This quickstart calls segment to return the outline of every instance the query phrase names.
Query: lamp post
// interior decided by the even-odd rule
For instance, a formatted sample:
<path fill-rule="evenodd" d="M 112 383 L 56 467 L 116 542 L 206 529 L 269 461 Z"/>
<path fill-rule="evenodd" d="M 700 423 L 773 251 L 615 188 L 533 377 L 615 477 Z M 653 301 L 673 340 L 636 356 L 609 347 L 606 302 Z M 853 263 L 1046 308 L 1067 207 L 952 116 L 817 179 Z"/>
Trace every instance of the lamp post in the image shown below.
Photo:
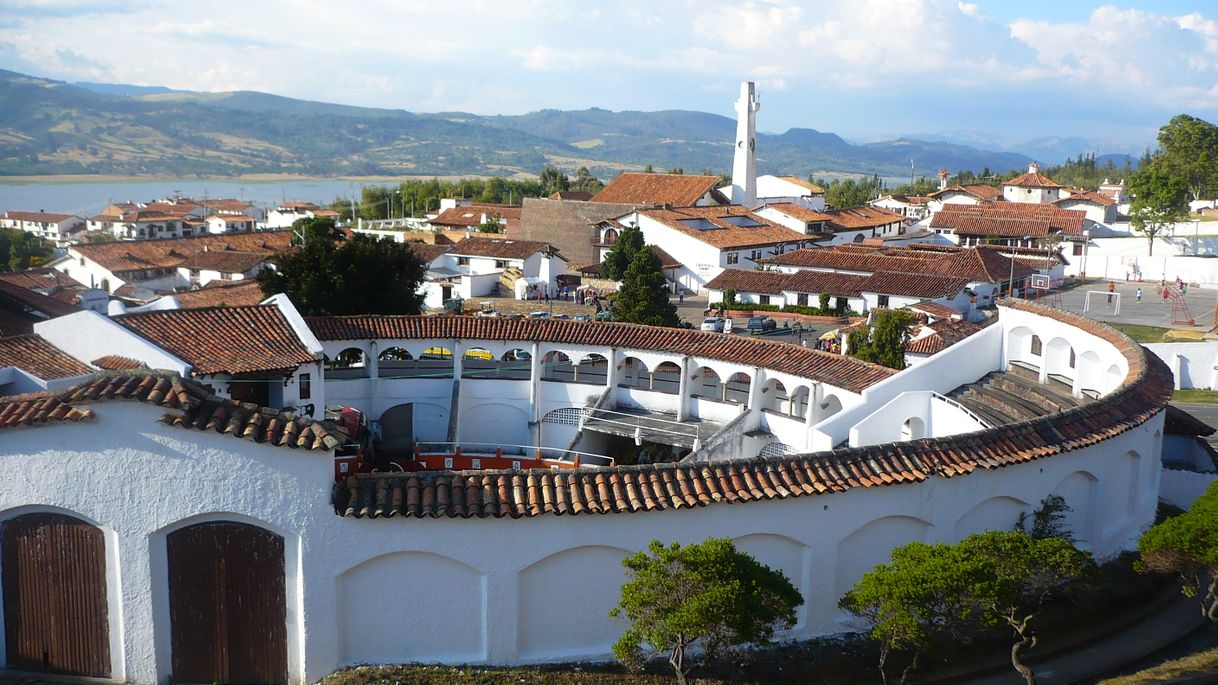
<path fill-rule="evenodd" d="M 1090 229 L 1085 229 L 1083 232 L 1084 242 L 1082 254 L 1082 258 L 1080 268 L 1080 283 L 1085 285 L 1086 262 L 1089 242 Z"/>

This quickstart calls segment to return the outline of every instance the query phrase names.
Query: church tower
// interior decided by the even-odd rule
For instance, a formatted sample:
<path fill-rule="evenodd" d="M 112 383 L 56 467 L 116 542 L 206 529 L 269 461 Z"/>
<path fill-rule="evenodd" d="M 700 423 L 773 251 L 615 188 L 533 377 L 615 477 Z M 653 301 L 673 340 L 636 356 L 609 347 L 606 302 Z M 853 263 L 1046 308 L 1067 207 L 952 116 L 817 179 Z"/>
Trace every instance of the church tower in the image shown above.
<path fill-rule="evenodd" d="M 740 97 L 735 104 L 737 116 L 737 129 L 732 178 L 732 202 L 752 208 L 756 203 L 756 114 L 760 107 L 756 94 L 755 84 L 751 82 L 741 82 Z"/>

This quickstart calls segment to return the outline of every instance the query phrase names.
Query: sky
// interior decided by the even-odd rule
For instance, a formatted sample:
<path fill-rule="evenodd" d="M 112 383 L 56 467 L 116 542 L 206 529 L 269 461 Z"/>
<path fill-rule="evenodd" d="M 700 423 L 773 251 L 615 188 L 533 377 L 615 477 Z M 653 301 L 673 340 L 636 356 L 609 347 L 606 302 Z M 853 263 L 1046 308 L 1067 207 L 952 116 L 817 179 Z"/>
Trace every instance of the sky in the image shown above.
<path fill-rule="evenodd" d="M 1013 143 L 1043 136 L 1076 136 L 1142 146 L 1153 141 L 1156 129 L 1178 112 L 1218 121 L 1218 3 L 1211 0 L 1128 0 L 1114 4 L 1055 0 L 842 0 L 809 2 L 717 0 L 215 0 L 204 3 L 161 0 L 0 0 L 0 68 L 59 80 L 150 85 L 201 91 L 255 90 L 304 99 L 423 112 L 464 111 L 482 114 L 518 114 L 541 109 L 696 110 L 734 116 L 732 105 L 742 80 L 757 81 L 762 104 L 758 128 L 774 133 L 797 127 L 829 131 L 857 140 L 927 132 Z"/>

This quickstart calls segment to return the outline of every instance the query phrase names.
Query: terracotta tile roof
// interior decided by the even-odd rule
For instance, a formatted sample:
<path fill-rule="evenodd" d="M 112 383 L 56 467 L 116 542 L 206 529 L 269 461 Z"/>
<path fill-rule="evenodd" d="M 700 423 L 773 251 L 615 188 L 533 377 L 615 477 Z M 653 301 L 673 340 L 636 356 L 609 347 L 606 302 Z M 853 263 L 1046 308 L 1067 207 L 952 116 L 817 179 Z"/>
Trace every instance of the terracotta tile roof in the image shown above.
<path fill-rule="evenodd" d="M 731 361 L 804 376 L 856 393 L 892 375 L 893 370 L 849 357 L 818 351 L 787 343 L 741 336 L 728 336 L 685 329 L 655 327 L 615 322 L 584 322 L 557 320 L 517 320 L 460 316 L 450 317 L 366 315 L 338 317 L 306 317 L 315 336 L 322 340 L 407 339 L 526 340 L 542 342 L 644 349 Z"/>
<path fill-rule="evenodd" d="M 826 293 L 832 296 L 847 297 L 859 297 L 865 284 L 869 277 L 858 275 L 806 270 L 802 270 L 790 275 L 785 285 L 785 291 L 809 293 L 813 294 Z"/>
<path fill-rule="evenodd" d="M 500 259 L 517 259 L 524 260 L 539 252 L 548 253 L 554 252 L 554 248 L 547 243 L 536 241 L 501 239 L 478 237 L 469 237 L 450 247 L 449 253 L 454 255 L 482 257 Z"/>
<path fill-rule="evenodd" d="M 452 246 L 448 244 L 429 244 L 418 242 L 407 242 L 406 245 L 424 264 L 430 264 L 441 256 L 451 251 Z"/>
<path fill-rule="evenodd" d="M 857 207 L 831 210 L 826 213 L 830 216 L 829 229 L 835 232 L 872 228 L 876 228 L 904 221 L 905 217 L 903 215 L 867 205 Z"/>
<path fill-rule="evenodd" d="M 1207 437 L 1215 433 L 1216 429 L 1184 410 L 1174 405 L 1168 404 L 1164 428 L 1164 434 L 1183 435 L 1201 437 Z"/>
<path fill-rule="evenodd" d="M 329 451 L 342 444 L 346 438 L 345 433 L 335 425 L 295 416 L 291 413 L 217 397 L 199 383 L 163 372 L 129 372 L 99 372 L 94 378 L 65 391 L 12 397 L 0 399 L 0 428 L 40 425 L 60 421 L 82 421 L 95 419 L 95 413 L 84 405 L 98 402 L 124 400 L 136 401 L 174 410 L 161 417 L 160 421 L 168 425 L 220 433 L 250 441 L 274 446 Z"/>
<path fill-rule="evenodd" d="M 1112 198 L 1095 191 L 1090 191 L 1079 193 L 1073 193 L 1068 197 L 1059 199 L 1053 203 L 1057 205 L 1062 205 L 1074 202 L 1087 202 L 1105 207 L 1111 206 L 1116 203 Z"/>
<path fill-rule="evenodd" d="M 928 300 L 907 306 L 909 309 L 928 314 L 936 318 L 945 319 L 961 316 L 962 312 L 948 305 Z"/>
<path fill-rule="evenodd" d="M 808 241 L 808 236 L 764 218 L 738 205 L 703 207 L 664 208 L 640 210 L 638 214 L 658 222 L 669 228 L 720 249 L 734 249 Z M 742 226 L 732 222 L 744 222 L 750 225 Z"/>
<path fill-rule="evenodd" d="M 291 231 L 267 231 L 262 232 L 199 236 L 182 238 L 96 243 L 77 245 L 70 248 L 69 253 L 74 256 L 82 256 L 117 274 L 126 271 L 176 267 L 206 247 L 213 252 L 227 250 L 268 254 L 276 254 L 290 247 Z"/>
<path fill-rule="evenodd" d="M 950 186 L 942 190 L 931 193 L 928 197 L 938 199 L 940 196 L 952 193 L 964 193 L 981 200 L 998 200 L 1002 198 L 1003 192 L 1000 188 L 996 188 L 985 184 L 967 184 L 965 185 L 956 185 Z"/>
<path fill-rule="evenodd" d="M 810 182 L 811 181 L 794 176 L 776 176 L 780 179 L 800 186 L 810 191 L 814 194 L 824 194 L 824 189 L 817 185 Z"/>
<path fill-rule="evenodd" d="M 728 461 L 589 468 L 570 470 L 427 472 L 404 474 L 362 474 L 349 477 L 333 494 L 333 504 L 338 514 L 352 517 L 469 518 L 621 513 L 701 507 L 712 504 L 774 500 L 925 481 L 932 476 L 950 478 L 1048 457 L 1097 444 L 1145 423 L 1162 411 L 1172 393 L 1172 374 L 1162 361 L 1110 327 L 1075 315 L 1017 300 L 1007 306 L 1059 319 L 1113 342 L 1129 362 L 1130 372 L 1123 386 L 1101 399 L 1058 413 L 966 434 L 792 456 Z"/>
<path fill-rule="evenodd" d="M 906 353 L 931 355 L 941 351 L 981 330 L 984 326 L 962 320 L 946 318 L 937 322 L 923 326 L 930 330 L 930 334 L 908 342 L 905 349 Z"/>
<path fill-rule="evenodd" d="M 1061 188 L 1062 186 L 1043 174 L 1036 171 L 1023 174 L 1003 183 L 1004 186 L 1047 188 Z"/>
<path fill-rule="evenodd" d="M 923 298 L 933 298 L 957 294 L 967 286 L 969 281 L 960 277 L 913 273 L 888 272 L 880 271 L 871 275 L 859 286 L 861 291 L 892 295 Z"/>
<path fill-rule="evenodd" d="M 283 314 L 276 305 L 257 305 L 253 306 L 171 310 L 136 313 L 114 317 L 115 321 L 146 338 L 191 365 L 195 374 L 240 373 L 293 369 L 318 358 L 305 348 Z"/>
<path fill-rule="evenodd" d="M 547 199 L 573 201 L 590 201 L 594 194 L 586 191 L 558 191 L 549 195 Z"/>
<path fill-rule="evenodd" d="M 141 361 L 118 355 L 105 355 L 90 362 L 91 365 L 97 368 L 105 370 L 117 371 L 137 369 L 148 369 L 147 365 Z"/>
<path fill-rule="evenodd" d="M 789 252 L 761 260 L 765 264 L 868 273 L 879 271 L 898 271 L 914 273 L 924 270 L 934 261 L 938 259 L 940 255 L 922 255 L 906 256 L 902 254 L 891 254 L 870 248 L 862 250 L 840 249 L 843 245 L 824 248 L 808 248 Z"/>
<path fill-rule="evenodd" d="M 70 214 L 26 211 L 13 211 L 11 210 L 4 213 L 5 218 L 18 221 L 57 223 L 78 218 L 74 215 Z"/>
<path fill-rule="evenodd" d="M 0 272 L 0 282 L 5 282 L 52 297 L 61 301 L 74 304 L 77 299 L 77 291 L 88 289 L 84 285 L 67 275 L 53 268 L 47 267 L 37 267 L 19 271 L 7 272 Z"/>
<path fill-rule="evenodd" d="M 216 271 L 227 274 L 242 273 L 247 273 L 259 265 L 269 260 L 272 255 L 265 253 L 232 251 L 226 250 L 209 250 L 197 253 L 180 264 L 178 268 L 185 268 L 203 270 Z"/>
<path fill-rule="evenodd" d="M 774 203 L 766 206 L 798 220 L 808 223 L 817 222 L 830 222 L 833 218 L 832 214 L 819 212 L 793 203 Z"/>
<path fill-rule="evenodd" d="M 37 312 L 47 319 L 73 313 L 80 310 L 78 306 L 62 299 L 52 297 L 0 279 L 0 299 L 27 312 Z"/>
<path fill-rule="evenodd" d="M 44 380 L 54 380 L 92 374 L 94 370 L 79 360 L 65 353 L 38 335 L 29 334 L 10 337 L 0 338 L 0 367 L 16 367 L 28 372 Z"/>
<path fill-rule="evenodd" d="M 1016 237 L 1024 236 L 1041 237 L 1058 234 L 1069 235 L 1082 235 L 1085 212 L 1074 210 L 1063 210 L 1051 204 L 1019 203 L 1004 203 L 969 205 L 948 204 L 933 216 L 930 227 L 951 229 L 961 235 Z"/>
<path fill-rule="evenodd" d="M 1011 258 L 1000 253 L 997 249 L 987 246 L 979 246 L 975 248 L 945 255 L 937 260 L 929 269 L 930 273 L 963 277 L 971 282 L 994 283 L 1011 279 L 1012 270 L 1017 280 L 1036 271 L 1016 258 L 1013 266 Z"/>
<path fill-rule="evenodd" d="M 706 284 L 705 288 L 709 290 L 725 290 L 730 288 L 742 293 L 755 293 L 777 295 L 782 293 L 790 275 L 782 272 L 770 271 L 734 269 L 728 268 L 719 274 Z"/>
<path fill-rule="evenodd" d="M 716 176 L 704 176 L 676 174 L 624 172 L 591 198 L 591 202 L 618 203 L 641 205 L 670 205 L 676 207 L 692 206 L 709 192 L 714 191 L 720 179 Z"/>
<path fill-rule="evenodd" d="M 684 264 L 656 245 L 646 245 L 661 261 L 661 268 L 665 270 L 680 268 Z M 599 277 L 601 263 L 583 265 L 569 265 L 568 269 L 575 272 L 594 277 Z"/>
<path fill-rule="evenodd" d="M 519 222 L 521 217 L 521 208 L 512 206 L 471 204 L 467 206 L 446 209 L 433 219 L 429 220 L 430 224 L 440 226 L 477 227 L 497 214 L 508 226 Z"/>
<path fill-rule="evenodd" d="M 266 297 L 255 279 L 243 279 L 236 281 L 213 281 L 201 288 L 173 294 L 180 308 L 185 309 L 226 306 L 231 307 L 259 305 Z"/>

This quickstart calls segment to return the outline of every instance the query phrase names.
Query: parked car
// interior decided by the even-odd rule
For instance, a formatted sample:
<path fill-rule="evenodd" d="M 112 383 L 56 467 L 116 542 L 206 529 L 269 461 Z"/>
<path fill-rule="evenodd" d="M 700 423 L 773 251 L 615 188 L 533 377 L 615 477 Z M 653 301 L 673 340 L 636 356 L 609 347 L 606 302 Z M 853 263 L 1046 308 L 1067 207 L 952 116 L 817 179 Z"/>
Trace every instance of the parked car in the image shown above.
<path fill-rule="evenodd" d="M 703 320 L 700 329 L 703 331 L 723 333 L 724 328 L 724 319 L 720 317 L 708 317 Z"/>
<path fill-rule="evenodd" d="M 561 314 L 556 314 L 549 318 L 559 320 L 567 320 L 571 319 L 571 316 L 567 314 L 563 314 L 559 313 Z"/>
<path fill-rule="evenodd" d="M 544 310 L 535 311 L 531 312 L 526 316 L 530 319 L 545 319 L 550 318 L 549 312 Z"/>
<path fill-rule="evenodd" d="M 755 334 L 773 330 L 777 328 L 777 323 L 772 317 L 764 316 L 755 316 L 750 318 L 747 324 L 747 330 L 751 333 Z"/>
<path fill-rule="evenodd" d="M 602 311 L 596 313 L 594 317 L 596 321 L 613 321 L 613 316 L 612 311 Z"/>
<path fill-rule="evenodd" d="M 591 321 L 592 317 L 589 315 L 577 315 L 573 317 L 573 321 Z"/>

